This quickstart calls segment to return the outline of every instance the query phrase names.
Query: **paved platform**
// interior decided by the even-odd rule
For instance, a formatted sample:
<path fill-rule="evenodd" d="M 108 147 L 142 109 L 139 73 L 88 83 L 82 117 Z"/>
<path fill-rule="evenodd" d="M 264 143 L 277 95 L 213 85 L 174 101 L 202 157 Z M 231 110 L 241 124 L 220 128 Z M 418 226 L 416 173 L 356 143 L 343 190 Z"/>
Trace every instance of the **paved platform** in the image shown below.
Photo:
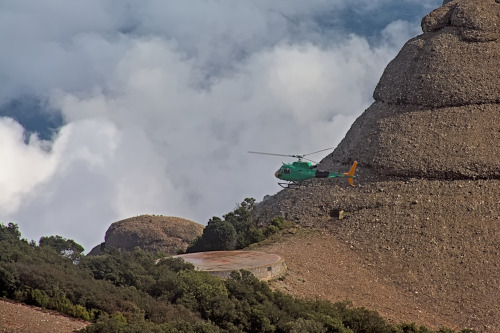
<path fill-rule="evenodd" d="M 196 270 L 205 271 L 210 274 L 224 278 L 227 278 L 233 270 L 245 269 L 251 272 L 258 278 L 264 280 L 278 277 L 284 274 L 286 270 L 286 266 L 282 257 L 278 255 L 255 251 L 212 251 L 208 252 L 200 252 L 173 256 L 179 257 L 193 264 Z"/>

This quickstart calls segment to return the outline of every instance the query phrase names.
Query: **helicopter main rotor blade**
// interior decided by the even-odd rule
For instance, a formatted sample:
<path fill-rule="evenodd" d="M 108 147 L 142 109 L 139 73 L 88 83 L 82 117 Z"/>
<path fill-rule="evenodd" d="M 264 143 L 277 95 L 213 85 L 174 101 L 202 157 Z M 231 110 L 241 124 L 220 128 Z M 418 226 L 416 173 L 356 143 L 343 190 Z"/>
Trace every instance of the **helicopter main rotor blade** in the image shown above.
<path fill-rule="evenodd" d="M 267 155 L 278 156 L 293 157 L 297 157 L 297 155 L 278 154 L 273 153 L 257 152 L 252 151 L 248 151 L 248 153 L 259 154 Z"/>
<path fill-rule="evenodd" d="M 280 156 L 298 158 L 299 160 L 304 159 L 305 159 L 314 163 L 318 163 L 314 161 L 306 158 L 304 157 L 306 156 L 318 153 L 336 148 L 334 147 L 330 147 L 332 148 L 328 148 L 317 151 L 311 153 L 305 154 L 282 154 L 270 153 L 262 152 L 248 151 L 248 153 L 258 154 L 276 156 Z"/>
<path fill-rule="evenodd" d="M 318 164 L 318 162 L 312 160 L 307 158 L 302 157 L 302 159 L 309 161 L 313 163 Z"/>
<path fill-rule="evenodd" d="M 324 149 L 314 152 L 301 155 L 302 157 L 314 154 L 325 151 L 330 150 L 336 148 L 334 147 L 330 147 L 332 148 L 328 148 Z"/>

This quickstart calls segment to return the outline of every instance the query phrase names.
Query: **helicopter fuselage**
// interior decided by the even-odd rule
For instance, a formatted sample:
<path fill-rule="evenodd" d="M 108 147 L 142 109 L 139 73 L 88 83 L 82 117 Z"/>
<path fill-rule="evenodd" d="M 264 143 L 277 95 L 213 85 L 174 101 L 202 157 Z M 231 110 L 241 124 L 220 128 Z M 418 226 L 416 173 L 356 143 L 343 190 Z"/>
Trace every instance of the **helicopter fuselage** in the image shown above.
<path fill-rule="evenodd" d="M 327 171 L 318 170 L 315 165 L 305 161 L 296 161 L 292 163 L 283 164 L 280 169 L 275 172 L 275 176 L 279 179 L 287 181 L 294 182 L 302 181 L 314 178 L 324 178 L 345 177 L 343 173 L 339 173 Z"/>

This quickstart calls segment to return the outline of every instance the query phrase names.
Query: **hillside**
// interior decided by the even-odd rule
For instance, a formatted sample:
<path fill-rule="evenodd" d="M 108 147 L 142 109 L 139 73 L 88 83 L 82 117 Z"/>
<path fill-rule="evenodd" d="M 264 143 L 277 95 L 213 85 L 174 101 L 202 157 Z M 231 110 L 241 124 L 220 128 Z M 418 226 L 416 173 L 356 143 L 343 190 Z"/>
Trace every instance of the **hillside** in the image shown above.
<path fill-rule="evenodd" d="M 388 320 L 394 323 L 405 322 L 414 322 L 435 329 L 443 326 L 452 328 L 459 329 L 453 321 L 443 316 L 430 311 L 415 298 L 415 293 L 399 289 L 379 270 L 369 261 L 356 254 L 348 244 L 340 242 L 331 234 L 321 230 L 305 230 L 273 244 L 260 247 L 259 250 L 267 251 L 285 256 L 287 260 L 288 270 L 286 277 L 270 282 L 273 288 L 302 297 L 327 299 L 333 302 L 341 300 L 352 302 L 354 306 L 362 306 L 375 310 Z"/>
<path fill-rule="evenodd" d="M 12 223 L 6 226 L 0 224 L 0 245 L 3 250 L 0 256 L 0 296 L 55 311 L 93 322 L 82 331 L 87 333 L 98 332 L 281 332 L 328 332 L 351 333 L 361 332 L 394 333 L 432 333 L 429 329 L 403 323 L 389 324 L 375 311 L 353 307 L 343 302 L 333 303 L 319 299 L 300 299 L 287 294 L 271 290 L 267 283 L 259 280 L 247 271 L 234 271 L 226 280 L 195 270 L 193 266 L 177 258 L 164 258 L 160 260 L 149 252 L 137 248 L 132 252 L 113 250 L 98 256 L 82 256 L 74 251 L 71 258 L 60 251 L 61 242 L 42 242 L 40 246 L 22 239 L 17 226 Z M 72 323 L 59 316 L 46 315 L 19 304 L 15 305 L 0 303 L 0 327 L 3 332 L 59 332 L 69 330 Z M 67 241 L 54 236 L 54 240 Z"/>
<path fill-rule="evenodd" d="M 500 3 L 492 0 L 454 0 L 433 11 L 421 21 L 423 34 L 408 41 L 398 55 L 387 67 L 374 93 L 375 102 L 358 118 L 337 148 L 319 164 L 320 169 L 346 172 L 354 159 L 359 162 L 354 187 L 350 187 L 345 179 L 316 180 L 294 189 L 286 189 L 260 203 L 256 208 L 254 221 L 260 226 L 268 226 L 272 218 L 278 215 L 296 223 L 296 228 L 273 236 L 275 242 L 266 241 L 252 247 L 283 256 L 289 269 L 285 276 L 271 283 L 272 288 L 311 300 L 296 299 L 269 289 L 267 284 L 243 272 L 224 281 L 196 271 L 180 262 L 164 260 L 158 265 L 150 251 L 175 252 L 201 233 L 201 227 L 196 227 L 188 238 L 169 234 L 148 215 L 117 222 L 106 236 L 105 255 L 80 257 L 79 265 L 46 246 L 37 246 L 22 240 L 16 226 L 0 227 L 5 234 L 0 269 L 3 295 L 23 301 L 59 308 L 98 320 L 97 324 L 87 329 L 89 333 L 116 324 L 123 330 L 132 324 L 139 331 L 161 327 L 170 330 L 188 327 L 192 331 L 215 331 L 216 327 L 228 331 L 319 331 L 327 329 L 348 332 L 407 332 L 403 326 L 389 326 L 377 315 L 363 309 L 321 302 L 351 300 L 354 306 L 375 310 L 393 323 L 411 322 L 437 329 L 442 326 L 458 329 L 471 328 L 479 332 L 500 332 L 500 287 L 498 280 L 500 265 L 500 69 Z M 160 232 L 183 242 L 169 243 L 167 250 L 160 248 L 165 240 L 155 238 Z M 117 251 L 113 249 L 133 249 L 137 246 L 147 250 Z"/>
<path fill-rule="evenodd" d="M 498 278 L 500 239 L 500 79 L 498 74 L 500 58 L 500 4 L 495 1 L 454 0 L 432 12 L 422 20 L 423 34 L 408 41 L 397 56 L 387 67 L 374 92 L 375 102 L 355 122 L 337 148 L 319 164 L 319 168 L 345 172 L 355 159 L 359 162 L 355 188 L 350 188 L 345 180 L 315 182 L 294 190 L 284 190 L 259 205 L 260 222 L 264 223 L 268 217 L 278 214 L 296 222 L 302 227 L 322 230 L 317 242 L 324 244 L 324 249 L 312 239 L 301 247 L 284 244 L 269 247 L 270 251 L 282 252 L 291 268 L 290 280 L 280 287 L 297 293 L 337 300 L 348 297 L 358 306 L 367 306 L 399 321 L 411 318 L 434 327 L 444 324 L 454 327 L 469 327 L 481 332 L 500 332 L 500 315 Z M 318 250 L 328 265 L 320 261 L 314 266 L 311 259 Z M 341 269 L 345 265 L 359 270 L 359 275 Z M 300 286 L 294 279 L 295 275 L 306 281 Z M 295 259 L 298 253 L 307 255 L 301 260 Z M 340 209 L 346 218 L 338 219 Z"/>
<path fill-rule="evenodd" d="M 497 284 L 500 237 L 499 217 L 500 207 L 500 181 L 461 181 L 391 180 L 364 183 L 362 176 L 356 189 L 343 184 L 310 186 L 295 190 L 285 190 L 259 207 L 272 215 L 281 213 L 304 227 L 322 230 L 317 234 L 313 233 L 306 238 L 290 239 L 264 249 L 284 256 L 291 273 L 280 287 L 302 296 L 318 296 L 335 301 L 350 299 L 357 306 L 364 306 L 378 311 L 386 317 L 401 321 L 409 320 L 436 328 L 441 325 L 458 328 L 471 327 L 480 332 L 497 332 L 500 328 L 500 309 L 497 301 L 500 294 Z M 339 210 L 345 210 L 344 218 L 340 220 L 334 215 Z M 299 284 L 296 279 L 305 279 Z"/>

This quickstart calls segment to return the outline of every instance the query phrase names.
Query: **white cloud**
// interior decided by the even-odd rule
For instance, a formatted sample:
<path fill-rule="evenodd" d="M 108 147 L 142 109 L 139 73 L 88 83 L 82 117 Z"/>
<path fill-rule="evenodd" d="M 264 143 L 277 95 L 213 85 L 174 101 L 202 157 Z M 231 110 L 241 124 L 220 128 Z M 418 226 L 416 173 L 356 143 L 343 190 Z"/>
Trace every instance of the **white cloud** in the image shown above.
<path fill-rule="evenodd" d="M 178 215 L 204 224 L 212 216 L 225 214 L 248 195 L 259 199 L 278 190 L 273 174 L 282 159 L 247 154 L 248 149 L 281 153 L 305 153 L 336 145 L 344 136 L 353 120 L 372 102 L 372 92 L 385 66 L 407 39 L 415 34 L 415 25 L 396 20 L 384 30 L 377 45 L 370 45 L 365 38 L 354 35 L 338 36 L 334 41 L 323 37 L 308 24 L 298 24 L 300 39 L 289 31 L 290 17 L 306 21 L 326 7 L 346 5 L 341 2 L 316 1 L 310 4 L 302 1 L 252 2 L 212 1 L 181 5 L 177 2 L 147 1 L 140 5 L 92 1 L 75 8 L 62 2 L 45 0 L 38 16 L 19 5 L 0 12 L 16 25 L 9 12 L 25 19 L 18 27 L 20 40 L 35 41 L 32 45 L 19 42 L 6 54 L 0 55 L 0 76 L 7 77 L 10 83 L 0 98 L 0 102 L 21 92 L 33 92 L 50 101 L 50 106 L 61 111 L 66 122 L 49 147 L 34 137 L 26 144 L 20 126 L 11 120 L 0 120 L 0 152 L 3 160 L 12 160 L 26 168 L 1 166 L 0 183 L 8 190 L 0 195 L 0 217 L 3 222 L 18 222 L 24 237 L 37 239 L 42 235 L 59 234 L 76 240 L 88 249 L 101 242 L 110 222 L 140 214 Z M 6 34 L 0 32 L 0 43 L 5 44 Z M 43 26 L 52 16 L 57 23 Z M 92 19 L 88 15 L 93 9 L 98 14 Z M 123 34 L 128 29 L 134 33 Z"/>
<path fill-rule="evenodd" d="M 9 118 L 0 118 L 0 159 L 1 163 L 0 182 L 0 211 L 4 214 L 10 214 L 18 210 L 23 196 L 29 194 L 32 189 L 48 178 L 53 174 L 55 166 L 55 156 L 45 150 L 45 143 L 41 141 L 34 135 L 30 136 L 28 144 L 24 142 L 24 130 L 18 123 Z"/>

